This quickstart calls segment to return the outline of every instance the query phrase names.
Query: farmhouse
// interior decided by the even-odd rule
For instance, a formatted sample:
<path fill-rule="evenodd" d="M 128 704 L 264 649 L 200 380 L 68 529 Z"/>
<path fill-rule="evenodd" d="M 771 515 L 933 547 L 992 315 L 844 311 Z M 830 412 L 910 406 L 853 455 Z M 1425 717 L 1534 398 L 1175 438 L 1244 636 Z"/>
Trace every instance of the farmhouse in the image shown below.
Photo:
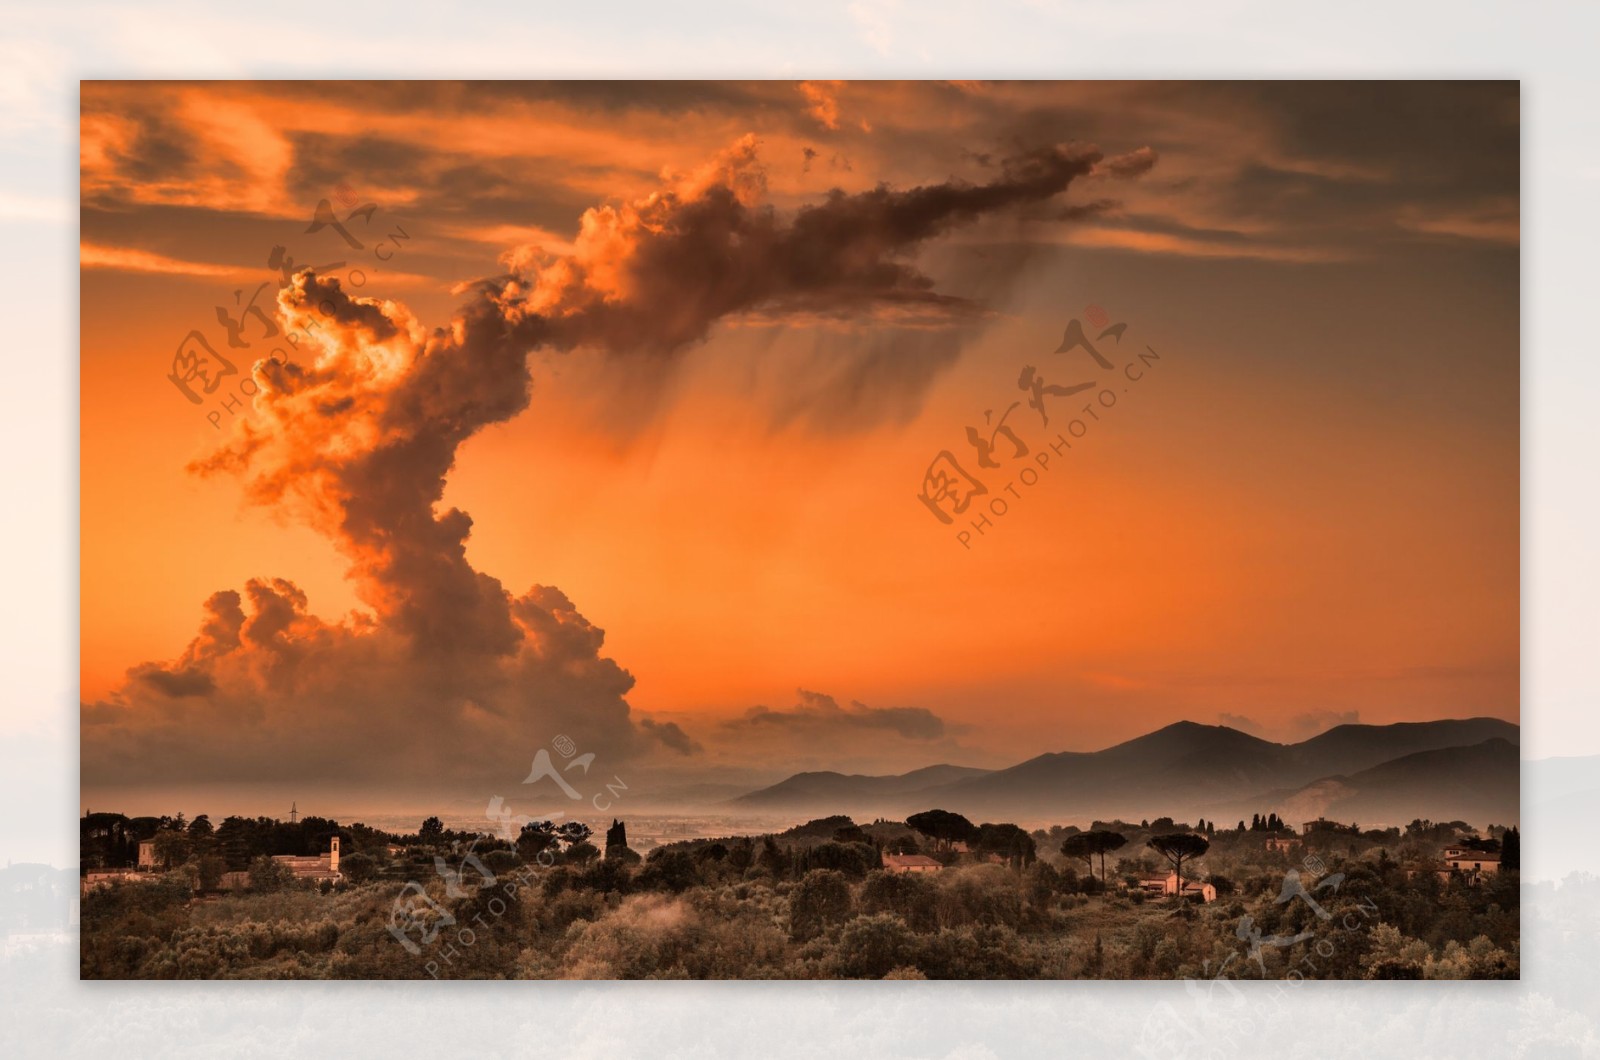
<path fill-rule="evenodd" d="M 886 854 L 882 854 L 882 867 L 886 872 L 914 873 L 934 872 L 941 870 L 943 866 L 935 860 L 925 855 L 915 854 Z"/>
<path fill-rule="evenodd" d="M 1169 896 L 1177 894 L 1180 883 L 1177 873 L 1173 872 L 1163 875 L 1140 877 L 1138 884 L 1139 888 L 1149 894 Z M 1204 883 L 1189 879 L 1182 879 L 1181 884 L 1183 896 L 1187 898 L 1197 897 L 1206 903 L 1214 902 L 1217 897 L 1216 887 L 1208 882 Z"/>
<path fill-rule="evenodd" d="M 1475 850 L 1455 846 L 1445 848 L 1442 857 L 1447 868 L 1440 870 L 1441 877 L 1448 879 L 1452 873 L 1460 873 L 1475 880 L 1481 876 L 1498 873 L 1500 866 L 1500 854 Z"/>
<path fill-rule="evenodd" d="M 1302 832 L 1307 835 L 1317 832 L 1332 832 L 1350 834 L 1358 834 L 1359 830 L 1356 824 L 1347 825 L 1320 817 L 1313 821 L 1303 822 L 1302 827 Z"/>

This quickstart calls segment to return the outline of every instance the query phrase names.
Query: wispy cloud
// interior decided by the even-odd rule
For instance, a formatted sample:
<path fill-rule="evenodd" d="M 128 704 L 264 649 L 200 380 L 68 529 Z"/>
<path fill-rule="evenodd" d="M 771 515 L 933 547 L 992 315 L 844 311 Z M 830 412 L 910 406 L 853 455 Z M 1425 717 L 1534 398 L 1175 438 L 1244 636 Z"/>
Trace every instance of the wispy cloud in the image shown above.
<path fill-rule="evenodd" d="M 1398 223 L 1401 227 L 1421 233 L 1510 245 L 1519 244 L 1521 235 L 1519 208 L 1515 200 L 1497 199 L 1468 208 L 1439 211 L 1414 206 L 1403 209 L 1398 216 Z"/>
<path fill-rule="evenodd" d="M 1251 240 L 1215 241 L 1166 233 L 1100 226 L 1068 227 L 1061 232 L 1060 240 L 1070 245 L 1097 249 L 1192 258 L 1254 260 L 1294 263 L 1323 263 L 1349 260 L 1351 253 L 1334 248 L 1276 244 Z"/>
<path fill-rule="evenodd" d="M 946 726 L 941 718 L 925 708 L 915 707 L 872 708 L 855 700 L 842 707 L 832 696 L 804 689 L 797 689 L 798 702 L 789 708 L 752 707 L 743 716 L 722 723 L 723 730 L 736 733 L 776 730 L 807 739 L 809 746 L 822 746 L 853 734 L 880 733 L 910 740 L 931 741 L 946 736 Z"/>
<path fill-rule="evenodd" d="M 260 266 L 239 266 L 183 260 L 136 248 L 108 246 L 84 242 L 80 247 L 80 265 L 85 268 L 210 278 L 246 279 L 259 276 Z"/>

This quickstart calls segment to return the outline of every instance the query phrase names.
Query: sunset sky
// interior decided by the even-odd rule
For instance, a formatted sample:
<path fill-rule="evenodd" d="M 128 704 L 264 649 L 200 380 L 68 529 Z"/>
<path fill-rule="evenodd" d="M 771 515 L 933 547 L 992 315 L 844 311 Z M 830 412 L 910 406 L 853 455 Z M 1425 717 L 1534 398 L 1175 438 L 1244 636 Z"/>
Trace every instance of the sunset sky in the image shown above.
<path fill-rule="evenodd" d="M 938 762 L 1000 767 L 1045 751 L 1096 749 L 1184 718 L 1296 741 L 1341 722 L 1519 715 L 1519 98 L 1515 83 L 1210 83 L 84 84 L 81 91 L 83 799 L 140 812 L 182 808 L 188 791 L 232 792 L 229 811 L 310 792 L 351 813 L 414 804 L 422 792 L 513 793 L 535 751 L 560 733 L 664 798 L 770 782 L 803 768 L 894 773 Z M 941 451 L 989 487 L 947 526 L 917 496 Z M 193 403 L 168 376 L 194 330 L 237 369 Z M 1046 400 L 1047 428 L 1018 380 L 1029 365 L 1047 384 L 1095 388 Z M 1004 416 L 1027 453 L 1000 435 L 984 470 L 966 433 Z M 1081 349 L 1055 353 L 1076 319 L 1112 370 Z M 980 535 L 970 527 L 996 498 L 1007 506 Z"/>

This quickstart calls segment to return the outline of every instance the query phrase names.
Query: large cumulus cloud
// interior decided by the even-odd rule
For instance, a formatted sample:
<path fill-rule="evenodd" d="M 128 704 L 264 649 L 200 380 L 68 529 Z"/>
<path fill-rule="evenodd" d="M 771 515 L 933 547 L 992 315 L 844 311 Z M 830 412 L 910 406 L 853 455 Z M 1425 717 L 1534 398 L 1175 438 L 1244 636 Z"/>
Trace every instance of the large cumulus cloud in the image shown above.
<path fill-rule="evenodd" d="M 1005 160 L 991 180 L 838 193 L 789 213 L 765 204 L 763 171 L 748 137 L 703 167 L 638 200 L 590 208 L 570 252 L 555 257 L 524 247 L 505 256 L 506 274 L 476 283 L 450 326 L 428 330 L 399 303 L 352 296 L 335 281 L 304 271 L 279 293 L 277 309 L 286 331 L 311 336 L 295 360 L 256 363 L 256 410 L 217 451 L 194 463 L 198 474 L 237 476 L 250 501 L 301 520 L 335 544 L 365 610 L 334 623 L 309 613 L 305 595 L 288 579 L 260 577 L 209 598 L 194 642 L 172 660 L 135 666 L 119 693 L 84 710 L 84 776 L 87 783 L 133 783 L 155 771 L 164 781 L 339 776 L 368 782 L 510 776 L 558 732 L 608 754 L 693 753 L 698 745 L 676 725 L 634 717 L 626 698 L 634 678 L 604 654 L 604 634 L 557 588 L 536 585 L 518 595 L 468 563 L 465 548 L 473 521 L 464 511 L 439 508 L 459 447 L 479 430 L 521 414 L 530 404 L 529 352 L 587 347 L 646 362 L 667 363 L 726 319 L 747 314 L 952 322 L 971 318 L 984 307 L 940 290 L 913 260 L 923 243 L 987 215 L 1045 204 L 1103 164 L 1134 176 L 1148 167 L 1140 158 L 1113 165 L 1088 146 L 1045 146 Z M 880 726 L 914 741 L 940 736 L 938 719 L 925 713 L 811 706 L 751 718 L 747 725 Z"/>

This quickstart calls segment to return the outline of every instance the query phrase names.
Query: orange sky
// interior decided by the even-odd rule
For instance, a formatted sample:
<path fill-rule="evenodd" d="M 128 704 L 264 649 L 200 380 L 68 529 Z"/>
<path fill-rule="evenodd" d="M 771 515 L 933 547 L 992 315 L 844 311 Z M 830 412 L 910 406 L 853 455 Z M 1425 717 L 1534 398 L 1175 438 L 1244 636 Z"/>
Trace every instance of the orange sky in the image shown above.
<path fill-rule="evenodd" d="M 642 349 L 699 307 L 696 273 L 667 258 L 646 337 L 531 344 L 529 407 L 466 432 L 433 512 L 471 515 L 464 562 L 520 597 L 535 585 L 556 587 L 606 639 L 558 649 L 518 618 L 540 666 L 507 672 L 508 692 L 449 677 L 404 714 L 410 738 L 447 746 L 483 713 L 531 748 L 573 724 L 595 686 L 593 743 L 683 777 L 739 781 L 814 767 L 893 772 L 939 761 L 1001 766 L 1042 751 L 1100 747 L 1185 717 L 1297 740 L 1337 722 L 1518 715 L 1518 354 L 1517 101 L 1515 85 L 733 85 L 613 86 L 83 85 L 82 459 L 82 667 L 86 789 L 135 783 L 98 747 L 135 743 L 180 779 L 199 756 L 249 763 L 240 736 L 288 711 L 305 735 L 350 741 L 383 705 L 293 713 L 364 694 L 339 683 L 399 630 L 415 556 L 391 551 L 389 529 L 357 533 L 317 497 L 348 471 L 341 447 L 382 446 L 405 377 L 469 293 L 455 285 L 516 269 L 533 307 L 579 315 L 654 298 L 645 255 L 721 188 L 751 217 L 770 205 L 778 232 L 835 188 L 870 206 L 874 186 L 1005 186 L 1039 144 L 1099 148 L 1061 194 L 984 211 L 881 253 L 962 302 L 954 308 L 901 283 L 871 299 L 795 283 L 724 313 L 671 348 Z M 334 429 L 311 404 L 262 413 L 189 402 L 166 377 L 179 340 L 198 327 L 246 373 L 270 342 L 229 353 L 214 308 L 270 279 L 278 243 L 304 267 L 346 260 L 343 293 L 403 304 L 415 334 L 329 356 L 329 386 L 385 412 Z M 976 471 L 965 428 L 1028 397 L 1016 384 L 1024 364 L 1061 383 L 1116 376 L 1116 402 L 968 549 L 945 527 L 917 499 L 925 467 L 943 449 Z M 181 663 L 212 593 L 284 578 L 307 596 L 271 657 Z M 1064 328 L 1093 305 L 1128 325 L 1106 374 L 1083 353 L 1054 354 Z M 299 434 L 262 443 L 249 473 L 200 476 L 185 468 L 228 444 L 237 418 Z M 1034 457 L 1090 397 L 1053 402 L 1050 430 L 1025 403 L 1008 418 Z M 323 198 L 343 217 L 367 202 L 377 211 L 350 224 L 361 250 L 307 224 Z M 291 496 L 263 503 L 240 488 L 265 462 Z M 127 673 L 148 662 L 196 683 L 175 696 Z M 1136 383 L 1117 373 L 1148 345 L 1161 354 Z M 1019 466 L 1002 440 L 991 497 Z M 777 741 L 749 712 L 759 706 L 786 716 Z M 636 682 L 620 694 L 599 659 L 614 659 Z M 678 726 L 659 746 L 640 718 Z M 411 236 L 373 253 L 396 224 Z M 352 561 L 391 571 L 350 578 Z"/>

